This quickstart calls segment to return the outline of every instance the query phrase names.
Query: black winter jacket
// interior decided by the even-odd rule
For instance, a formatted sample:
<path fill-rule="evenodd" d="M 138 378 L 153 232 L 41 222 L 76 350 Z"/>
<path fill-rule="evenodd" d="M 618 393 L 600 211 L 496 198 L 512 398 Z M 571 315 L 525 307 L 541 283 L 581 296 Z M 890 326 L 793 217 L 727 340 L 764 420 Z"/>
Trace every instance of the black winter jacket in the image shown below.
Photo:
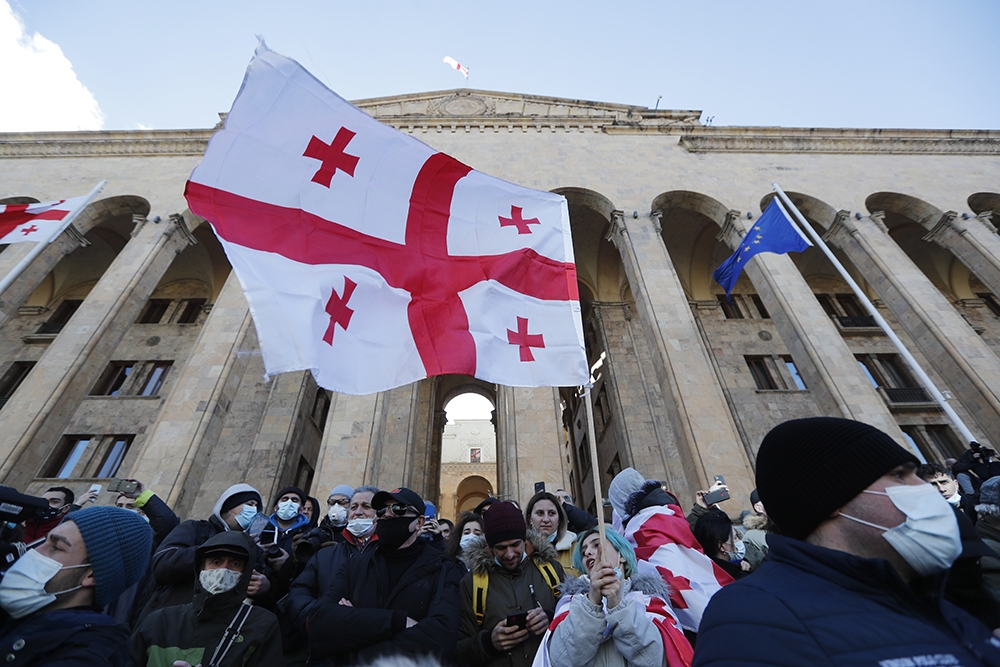
<path fill-rule="evenodd" d="M 936 665 L 1000 665 L 1000 649 L 991 643 L 991 632 L 970 615 L 945 601 L 930 603 L 914 594 L 885 559 L 866 559 L 778 535 L 768 535 L 769 554 L 755 573 L 716 592 L 703 615 L 694 657 L 694 667 L 729 665 L 819 666 Z"/>
<path fill-rule="evenodd" d="M 121 667 L 125 664 L 129 631 L 126 625 L 116 623 L 111 617 L 98 613 L 96 608 L 78 607 L 67 609 L 37 612 L 19 620 L 10 619 L 0 627 L 0 664 L 22 667 Z"/>
<path fill-rule="evenodd" d="M 462 577 L 462 569 L 441 551 L 418 540 L 411 548 L 420 549 L 420 554 L 392 590 L 387 590 L 388 568 L 378 548 L 358 558 L 350 560 L 348 566 L 340 569 L 332 585 L 314 605 L 307 624 L 310 646 L 309 665 L 351 665 L 367 663 L 380 656 L 394 654 L 412 656 L 433 655 L 446 662 L 454 654 L 460 616 L 459 587 Z M 339 605 L 340 598 L 347 598 L 354 607 Z M 418 622 L 412 628 L 405 627 L 408 617 Z"/>

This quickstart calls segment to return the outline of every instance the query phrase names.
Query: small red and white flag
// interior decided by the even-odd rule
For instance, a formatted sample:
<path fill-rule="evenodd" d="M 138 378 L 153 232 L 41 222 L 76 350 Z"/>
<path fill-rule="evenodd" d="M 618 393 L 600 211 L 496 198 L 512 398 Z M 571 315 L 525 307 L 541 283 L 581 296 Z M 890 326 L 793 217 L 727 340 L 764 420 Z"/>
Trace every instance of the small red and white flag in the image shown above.
<path fill-rule="evenodd" d="M 531 190 L 481 173 L 372 118 L 328 89 L 297 63 L 260 45 L 222 130 L 213 136 L 201 164 L 193 171 L 185 192 L 191 210 L 212 223 L 249 301 L 268 374 L 310 369 L 322 387 L 349 394 L 373 393 L 439 374 L 464 374 L 511 386 L 577 386 L 588 381 L 568 209 L 564 196 Z"/>
<path fill-rule="evenodd" d="M 630 519 L 624 530 L 624 536 L 635 548 L 639 573 L 660 575 L 670 589 L 670 603 L 682 627 L 697 633 L 705 609 L 712 596 L 725 585 L 733 583 L 734 579 L 707 556 L 695 538 L 681 508 L 675 505 L 647 507 Z"/>
<path fill-rule="evenodd" d="M 467 79 L 469 74 L 469 70 L 454 59 L 453 57 L 447 56 L 443 58 L 443 62 L 463 74 L 463 76 Z"/>
<path fill-rule="evenodd" d="M 60 201 L 28 204 L 16 204 L 0 205 L 0 245 L 21 242 L 47 242 L 62 225 L 64 218 L 84 203 L 87 197 L 77 197 Z"/>

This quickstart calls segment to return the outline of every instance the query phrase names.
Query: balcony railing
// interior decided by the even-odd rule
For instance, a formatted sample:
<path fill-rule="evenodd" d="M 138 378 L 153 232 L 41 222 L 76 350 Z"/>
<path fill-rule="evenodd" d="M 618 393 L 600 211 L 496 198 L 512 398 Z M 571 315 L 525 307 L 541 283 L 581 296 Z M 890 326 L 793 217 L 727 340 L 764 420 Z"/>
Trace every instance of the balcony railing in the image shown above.
<path fill-rule="evenodd" d="M 933 401 L 923 388 L 891 388 L 885 387 L 884 389 L 890 402 L 895 403 L 926 403 Z"/>
<path fill-rule="evenodd" d="M 59 334 L 66 324 L 64 323 L 53 323 L 47 322 L 41 324 L 35 334 L 47 335 L 52 334 Z"/>
<path fill-rule="evenodd" d="M 837 320 L 842 328 L 878 328 L 878 325 L 874 317 L 870 316 L 837 316 Z"/>

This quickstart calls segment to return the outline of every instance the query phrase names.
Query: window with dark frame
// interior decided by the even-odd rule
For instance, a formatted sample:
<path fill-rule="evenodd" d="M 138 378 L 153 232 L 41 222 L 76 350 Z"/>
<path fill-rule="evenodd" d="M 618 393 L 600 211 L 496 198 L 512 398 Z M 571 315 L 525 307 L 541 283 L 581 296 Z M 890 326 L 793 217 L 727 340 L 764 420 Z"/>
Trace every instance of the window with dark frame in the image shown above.
<path fill-rule="evenodd" d="M 117 396 L 126 380 L 131 374 L 135 366 L 135 361 L 120 361 L 111 363 L 99 381 L 95 386 L 90 395 L 93 396 Z"/>
<path fill-rule="evenodd" d="M 944 425 L 930 425 L 925 427 L 928 438 L 944 457 L 941 458 L 960 457 L 963 453 L 963 448 L 957 445 L 949 427 Z"/>
<path fill-rule="evenodd" d="M 835 297 L 847 317 L 859 317 L 867 315 L 857 298 L 854 294 L 836 294 Z"/>
<path fill-rule="evenodd" d="M 66 478 L 71 477 L 73 471 L 91 443 L 92 436 L 82 436 L 66 435 L 57 450 L 55 456 L 51 459 L 44 476 L 48 478 Z"/>
<path fill-rule="evenodd" d="M 134 437 L 133 435 L 115 435 L 107 449 L 94 477 L 101 478 L 110 478 L 116 475 L 129 449 Z"/>
<path fill-rule="evenodd" d="M 330 392 L 322 388 L 318 388 L 311 415 L 313 421 L 319 428 L 322 431 L 325 427 L 329 410 L 331 403 L 331 399 Z"/>
<path fill-rule="evenodd" d="M 0 407 L 2 407 L 13 394 L 27 376 L 34 366 L 36 362 L 14 362 L 0 381 Z"/>
<path fill-rule="evenodd" d="M 172 301 L 168 299 L 150 299 L 140 317 L 136 322 L 140 324 L 158 324 L 168 309 Z"/>
<path fill-rule="evenodd" d="M 987 307 L 995 316 L 1000 317 L 1000 300 L 998 300 L 996 296 L 991 293 L 977 293 L 976 296 L 982 299 Z"/>
<path fill-rule="evenodd" d="M 795 387 L 799 390 L 806 390 L 808 389 L 792 358 L 790 357 L 783 357 L 782 360 L 792 378 Z"/>
<path fill-rule="evenodd" d="M 187 299 L 182 301 L 179 310 L 179 314 L 176 319 L 176 323 L 181 324 L 189 324 L 196 323 L 204 305 L 207 299 Z"/>
<path fill-rule="evenodd" d="M 837 310 L 830 295 L 824 294 L 814 294 L 815 297 L 825 312 L 832 317 L 837 317 L 841 314 Z"/>
<path fill-rule="evenodd" d="M 726 318 L 727 319 L 744 319 L 742 312 L 738 305 L 735 301 L 728 301 L 725 295 L 719 294 L 721 295 L 717 295 L 717 299 Z"/>
<path fill-rule="evenodd" d="M 766 359 L 762 357 L 753 357 L 747 356 L 745 359 L 756 385 L 758 390 L 774 390 L 779 388 L 767 366 Z"/>
<path fill-rule="evenodd" d="M 751 295 L 751 300 L 756 308 L 759 314 L 762 319 L 770 319 L 770 316 L 762 300 L 758 294 Z"/>
<path fill-rule="evenodd" d="M 166 379 L 168 372 L 172 365 L 172 361 L 159 361 L 149 364 L 150 369 L 145 382 L 139 393 L 140 396 L 157 396 Z"/>
<path fill-rule="evenodd" d="M 68 322 L 82 304 L 83 300 L 76 300 L 66 299 L 56 309 L 53 314 L 47 322 L 41 324 L 37 332 L 39 334 L 58 334 Z"/>

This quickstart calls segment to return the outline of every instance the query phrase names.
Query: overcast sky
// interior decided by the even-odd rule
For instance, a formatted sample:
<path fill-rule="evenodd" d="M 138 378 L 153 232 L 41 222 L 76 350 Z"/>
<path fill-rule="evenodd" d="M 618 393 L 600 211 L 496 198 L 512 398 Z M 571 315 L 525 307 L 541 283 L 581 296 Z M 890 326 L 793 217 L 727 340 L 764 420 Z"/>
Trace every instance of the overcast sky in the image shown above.
<path fill-rule="evenodd" d="M 799 0 L 684 2 L 519 1 L 458 3 L 417 1 L 343 2 L 332 0 L 172 0 L 168 2 L 49 0 L 0 0 L 0 89 L 19 92 L 0 105 L 0 131 L 211 128 L 232 103 L 260 33 L 271 48 L 296 59 L 338 93 L 351 99 L 464 87 L 640 105 L 665 108 L 701 110 L 718 125 L 999 129 L 1000 2 L 989 0 L 803 2 Z M 441 61 L 450 55 L 472 70 L 468 82 Z"/>

